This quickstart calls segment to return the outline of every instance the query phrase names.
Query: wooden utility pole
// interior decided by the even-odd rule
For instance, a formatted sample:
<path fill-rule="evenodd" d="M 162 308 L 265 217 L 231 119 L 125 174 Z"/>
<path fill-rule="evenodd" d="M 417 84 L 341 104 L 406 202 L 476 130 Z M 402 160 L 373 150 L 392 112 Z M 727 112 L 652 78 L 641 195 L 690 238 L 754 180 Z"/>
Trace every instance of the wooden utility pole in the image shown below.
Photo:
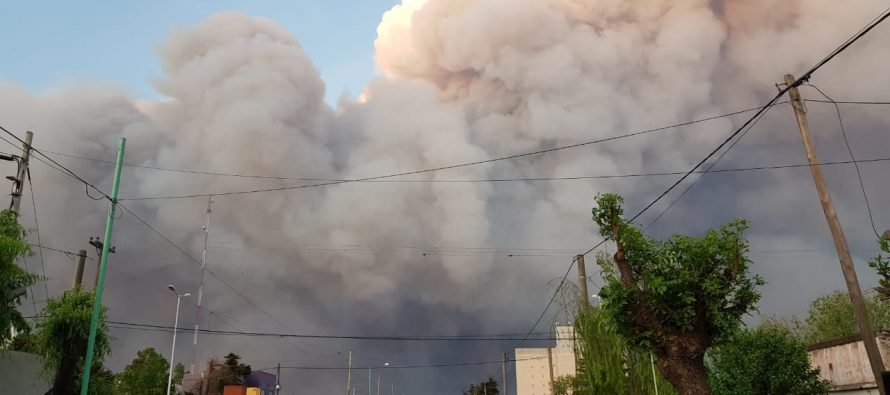
<path fill-rule="evenodd" d="M 280 363 L 277 364 L 276 373 L 276 380 L 275 395 L 279 395 L 281 386 L 280 385 L 281 370 Z"/>
<path fill-rule="evenodd" d="M 78 259 L 75 271 L 75 275 L 73 285 L 73 287 L 77 287 L 82 284 L 83 274 L 86 256 L 86 250 L 79 250 L 78 255 Z"/>
<path fill-rule="evenodd" d="M 502 365 L 502 381 L 503 395 L 508 395 L 507 376 L 507 371 L 506 373 L 507 365 L 507 352 L 503 352 Z"/>
<path fill-rule="evenodd" d="M 346 395 L 350 395 L 350 388 L 354 393 L 354 388 L 352 388 L 351 377 L 352 355 L 352 351 L 350 348 L 348 355 L 348 376 L 346 390 Z"/>
<path fill-rule="evenodd" d="M 789 89 L 789 94 L 814 181 L 819 197 L 835 246 L 853 308 L 853 310 L 877 386 L 881 395 L 886 394 L 882 379 L 882 374 L 884 367 L 864 300 L 851 255 L 834 206 L 822 173 L 809 131 L 805 108 L 793 76 L 789 74 L 785 76 L 785 82 Z"/>
<path fill-rule="evenodd" d="M 579 306 L 582 311 L 590 308 L 589 298 L 587 284 L 587 279 L 584 255 L 577 255 L 576 257 L 578 273 L 578 282 L 580 293 L 580 306 Z"/>
<path fill-rule="evenodd" d="M 22 156 L 18 161 L 17 173 L 14 179 L 10 179 L 13 181 L 13 188 L 10 210 L 17 214 L 20 214 L 20 204 L 23 191 L 24 181 L 28 171 L 28 167 L 31 149 L 31 145 L 33 140 L 33 132 L 27 131 L 26 133 L 24 146 L 22 148 Z"/>

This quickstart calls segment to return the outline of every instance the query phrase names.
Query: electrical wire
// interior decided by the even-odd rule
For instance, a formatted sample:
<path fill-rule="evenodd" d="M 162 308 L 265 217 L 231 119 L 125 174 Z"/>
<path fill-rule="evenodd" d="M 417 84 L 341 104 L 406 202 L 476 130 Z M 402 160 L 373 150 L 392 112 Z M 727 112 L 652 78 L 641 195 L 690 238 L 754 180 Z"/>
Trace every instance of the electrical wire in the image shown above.
<path fill-rule="evenodd" d="M 831 104 L 857 105 L 890 105 L 890 101 L 835 101 L 812 99 L 803 99 L 804 102 L 826 103 Z"/>
<path fill-rule="evenodd" d="M 29 246 L 56 252 L 61 253 L 71 259 L 72 259 L 79 254 L 71 251 L 54 248 L 38 244 L 27 243 Z M 92 260 L 94 259 L 90 257 L 86 257 L 86 259 Z"/>
<path fill-rule="evenodd" d="M 57 170 L 61 169 L 64 173 L 97 191 L 99 191 L 106 199 L 111 200 L 109 196 L 100 190 L 94 185 L 63 165 L 59 163 L 36 148 L 31 147 L 31 152 L 39 154 L 54 164 L 57 168 Z M 1 130 L 20 142 L 24 146 L 26 142 L 2 126 L 0 126 L 0 130 Z M 4 141 L 10 142 L 9 141 L 4 139 Z"/>
<path fill-rule="evenodd" d="M 877 229 L 867 193 L 858 163 L 856 163 L 856 159 L 848 139 L 839 105 L 821 89 L 817 86 L 811 83 L 805 84 L 813 88 L 834 105 L 842 136 L 849 155 L 854 165 L 865 204 L 867 211 L 871 227 L 876 237 L 880 239 L 881 237 Z"/>
<path fill-rule="evenodd" d="M 429 364 L 403 365 L 391 365 L 371 366 L 370 369 L 421 369 L 436 368 L 459 367 L 484 365 L 501 364 L 505 362 L 520 362 L 536 360 L 547 359 L 547 357 L 534 357 L 530 358 L 499 360 L 464 362 Z M 303 366 L 281 366 L 280 369 L 303 370 L 330 370 L 341 371 L 351 369 L 348 367 Z M 271 370 L 279 368 L 279 366 L 266 368 L 256 370 Z"/>
<path fill-rule="evenodd" d="M 798 86 L 805 81 L 809 80 L 813 73 L 826 64 L 890 16 L 890 7 L 880 15 L 824 58 L 818 62 L 791 84 L 781 88 L 777 94 L 706 156 L 681 177 L 630 219 L 630 223 L 634 221 L 669 193 L 718 152 L 770 108 L 774 105 L 792 88 Z M 560 291 L 558 286 L 545 309 L 533 326 L 530 332 L 534 330 Z M 574 257 L 559 286 L 564 283 L 576 261 L 578 257 Z M 606 242 L 605 238 L 582 254 L 585 256 Z"/>
<path fill-rule="evenodd" d="M 644 229 L 645 230 L 649 229 L 653 226 L 672 208 L 692 189 L 701 182 L 705 175 L 710 172 L 713 167 L 722 160 L 724 156 L 734 148 L 745 136 L 772 108 L 771 106 L 768 110 L 763 113 L 742 132 L 737 139 L 734 140 L 731 145 L 718 156 L 704 171 L 700 172 L 700 175 L 691 183 L 664 208 Z"/>
<path fill-rule="evenodd" d="M 36 200 L 34 192 L 30 169 L 26 168 L 26 172 L 32 203 L 35 226 L 35 230 L 37 238 L 37 244 L 42 245 L 39 223 L 38 218 L 38 213 L 36 205 Z M 49 298 L 46 272 L 45 267 L 45 261 L 43 253 L 43 249 L 38 249 L 38 253 L 40 260 L 43 277 L 43 281 L 42 281 L 45 291 L 45 298 Z"/>
<path fill-rule="evenodd" d="M 325 335 L 313 334 L 257 332 L 243 331 L 230 331 L 206 329 L 198 329 L 199 333 L 210 335 L 245 336 L 250 337 L 271 337 L 332 340 L 354 340 L 387 341 L 434 342 L 447 342 L 451 341 L 468 342 L 501 341 L 511 341 L 520 340 L 516 334 L 457 335 L 449 336 L 379 336 L 357 335 Z M 132 328 L 170 332 L 174 330 L 174 326 L 108 320 L 107 324 L 126 329 Z M 548 333 L 540 333 L 541 337 L 537 337 L 531 340 L 560 340 Z M 176 327 L 176 331 L 190 331 L 194 328 Z"/>
<path fill-rule="evenodd" d="M 317 181 L 332 181 L 329 183 L 284 187 L 288 189 L 303 188 L 355 182 L 366 182 L 383 179 L 440 171 L 526 157 L 564 150 L 658 132 L 671 129 L 738 115 L 756 110 L 761 107 L 754 107 L 728 113 L 660 127 L 644 130 L 562 146 L 522 153 L 451 165 L 428 169 L 409 171 L 393 174 L 354 179 L 312 178 L 286 177 L 262 175 L 253 175 L 168 168 L 129 164 L 124 166 L 165 171 L 233 177 L 288 180 Z M 80 159 L 104 163 L 115 163 L 107 160 L 97 159 L 53 151 L 45 151 L 54 154 Z M 201 197 L 214 196 L 223 194 L 206 194 Z M 256 192 L 268 192 L 265 190 Z"/>
<path fill-rule="evenodd" d="M 50 167 L 63 173 L 77 180 L 85 185 L 87 195 L 95 200 L 99 200 L 89 195 L 89 187 L 98 192 L 105 198 L 111 201 L 110 196 L 91 183 L 63 165 L 62 165 L 39 150 L 32 147 L 32 152 L 36 152 L 44 157 L 55 165 Z M 201 265 L 197 260 L 135 213 L 118 201 L 117 205 L 129 213 L 158 236 L 196 264 Z M 208 269 L 207 271 L 219 281 L 224 284 L 238 295 L 285 329 L 289 329 L 285 325 L 267 312 L 228 282 L 213 272 Z M 24 144 L 25 142 L 8 130 L 0 126 L 0 129 L 14 138 Z"/>
<path fill-rule="evenodd" d="M 404 176 L 421 174 L 471 166 L 543 154 L 573 148 L 613 141 L 690 125 L 754 111 L 759 107 L 762 112 L 762 106 L 728 113 L 666 126 L 593 140 L 569 145 L 523 153 L 504 156 L 482 160 L 426 169 L 401 172 L 355 179 L 346 179 L 328 182 L 271 188 L 262 188 L 250 190 L 180 195 L 122 198 L 118 200 L 148 200 L 171 199 L 184 199 L 202 197 L 237 195 L 280 191 L 320 187 L 341 184 L 373 181 Z M 772 101 L 769 106 L 777 104 Z"/>
<path fill-rule="evenodd" d="M 570 181 L 600 179 L 611 179 L 634 178 L 680 175 L 685 174 L 685 171 L 672 171 L 668 172 L 650 172 L 604 175 L 578 176 L 550 177 L 504 178 L 435 180 L 385 180 L 367 181 L 362 183 L 440 183 L 444 184 L 457 183 L 493 183 L 516 182 L 539 182 L 562 181 Z M 809 164 L 797 164 L 795 165 L 781 165 L 739 168 L 721 169 L 700 171 L 693 172 L 695 174 L 718 173 L 757 170 L 777 169 L 799 167 L 809 167 Z M 142 200 L 161 199 L 166 197 L 139 197 L 131 198 L 123 197 L 118 200 Z M 822 165 L 830 165 L 854 163 L 853 161 L 836 161 L 832 162 L 823 162 Z M 864 161 L 881 161 L 886 160 L 886 158 L 879 158 Z M 219 192 L 222 194 L 228 193 L 226 192 Z M 212 196 L 219 196 L 216 193 Z M 268 189 L 271 190 L 279 188 Z"/>

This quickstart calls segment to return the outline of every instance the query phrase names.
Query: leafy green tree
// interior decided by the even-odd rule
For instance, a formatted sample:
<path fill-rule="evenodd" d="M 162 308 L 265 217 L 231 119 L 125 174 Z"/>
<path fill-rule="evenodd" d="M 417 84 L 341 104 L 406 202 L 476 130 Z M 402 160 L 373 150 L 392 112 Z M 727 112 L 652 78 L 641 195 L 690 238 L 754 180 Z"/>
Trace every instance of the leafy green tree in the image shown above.
<path fill-rule="evenodd" d="M 576 376 L 562 376 L 557 378 L 553 382 L 553 395 L 564 395 L 575 394 L 574 389 L 577 386 L 576 381 Z"/>
<path fill-rule="evenodd" d="M 101 365 L 94 365 L 90 378 L 91 381 L 88 392 L 89 395 L 118 395 L 115 386 L 116 376 L 112 371 Z"/>
<path fill-rule="evenodd" d="M 137 352 L 137 357 L 118 375 L 117 380 L 116 387 L 119 394 L 128 395 L 166 395 L 167 376 L 169 365 L 166 359 L 153 348 L 150 347 Z"/>
<path fill-rule="evenodd" d="M 173 384 L 177 384 L 181 385 L 184 377 L 187 372 L 183 364 L 182 363 L 178 363 L 174 366 L 173 375 Z"/>
<path fill-rule="evenodd" d="M 0 214 L 0 344 L 5 344 L 10 340 L 11 328 L 19 332 L 26 332 L 31 329 L 18 309 L 21 303 L 21 299 L 27 288 L 38 281 L 38 277 L 27 272 L 18 266 L 15 262 L 17 258 L 30 255 L 31 251 L 25 241 L 26 231 L 18 224 L 16 214 L 8 210 L 3 210 Z"/>
<path fill-rule="evenodd" d="M 573 377 L 564 377 L 555 382 L 556 393 L 570 389 L 574 395 L 595 395 L 599 394 L 632 395 L 655 394 L 650 356 L 649 352 L 628 345 L 622 336 L 618 334 L 615 324 L 607 311 L 600 307 L 590 307 L 582 310 L 575 318 L 574 328 L 577 345 L 577 374 Z M 677 392 L 661 375 L 657 374 L 658 391 L 659 395 L 673 395 Z"/>
<path fill-rule="evenodd" d="M 478 384 L 471 384 L 468 390 L 463 392 L 464 395 L 499 395 L 498 383 L 493 377 L 489 377 L 487 381 L 482 382 Z"/>
<path fill-rule="evenodd" d="M 883 254 L 879 254 L 869 261 L 869 266 L 876 270 L 876 271 L 880 277 L 878 291 L 887 298 L 890 297 L 890 256 L 884 256 Z M 887 230 L 879 240 L 879 246 L 882 252 L 890 255 L 890 230 Z"/>
<path fill-rule="evenodd" d="M 851 301 L 847 292 L 841 291 L 836 292 L 818 297 L 812 302 L 806 320 L 802 323 L 797 323 L 797 329 L 808 344 L 816 343 L 858 334 L 858 325 L 855 320 Z M 873 295 L 866 298 L 866 307 L 875 330 L 890 330 L 890 305 L 882 300 L 880 295 Z"/>
<path fill-rule="evenodd" d="M 709 395 L 708 378 L 704 363 L 706 349 L 727 340 L 738 329 L 742 316 L 753 310 L 760 296 L 756 288 L 764 282 L 759 276 L 749 277 L 748 243 L 742 236 L 747 227 L 746 220 L 735 220 L 716 230 L 710 230 L 699 238 L 676 234 L 663 241 L 646 237 L 638 227 L 623 217 L 623 200 L 618 194 L 597 195 L 593 216 L 602 236 L 615 242 L 616 252 L 612 260 L 601 260 L 606 284 L 600 293 L 605 307 L 616 322 L 617 330 L 632 346 L 652 349 L 657 358 L 658 366 L 665 378 L 683 395 Z"/>
<path fill-rule="evenodd" d="M 831 383 L 820 378 L 818 369 L 814 369 L 810 364 L 805 343 L 793 335 L 784 326 L 767 322 L 756 329 L 743 331 L 734 336 L 732 341 L 711 349 L 708 353 L 709 361 L 710 380 L 714 395 L 751 395 L 772 394 L 795 395 L 818 395 L 827 394 Z"/>
<path fill-rule="evenodd" d="M 87 347 L 94 297 L 94 293 L 78 287 L 67 291 L 61 297 L 48 299 L 43 316 L 36 325 L 35 342 L 44 360 L 44 370 L 49 373 L 55 372 L 53 384 L 54 394 L 73 394 L 80 391 L 80 379 Z M 95 361 L 93 371 L 102 371 L 102 361 L 110 350 L 108 329 L 105 323 L 106 309 L 102 307 L 95 345 Z M 100 387 L 105 377 L 93 377 L 90 387 L 94 387 L 92 381 L 96 381 L 96 388 Z"/>
<path fill-rule="evenodd" d="M 251 366 L 240 363 L 240 356 L 233 353 L 229 353 L 224 358 L 224 362 L 220 368 L 214 368 L 215 362 L 211 361 L 211 367 L 208 379 L 208 387 L 214 388 L 218 391 L 222 391 L 224 386 L 231 385 L 240 385 L 244 384 L 246 377 L 251 374 Z"/>

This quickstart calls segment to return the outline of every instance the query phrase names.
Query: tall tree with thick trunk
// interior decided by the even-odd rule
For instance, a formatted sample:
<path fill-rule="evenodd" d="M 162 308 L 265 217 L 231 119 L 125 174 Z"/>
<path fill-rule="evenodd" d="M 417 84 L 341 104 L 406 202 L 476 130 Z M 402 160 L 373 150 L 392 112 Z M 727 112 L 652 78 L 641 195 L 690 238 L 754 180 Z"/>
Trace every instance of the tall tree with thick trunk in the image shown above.
<path fill-rule="evenodd" d="M 597 195 L 593 216 L 602 236 L 613 241 L 617 247 L 613 259 L 599 259 L 607 283 L 600 292 L 604 305 L 614 318 L 619 332 L 632 345 L 648 348 L 657 356 L 658 366 L 664 377 L 683 395 L 706 395 L 710 393 L 704 355 L 708 348 L 726 340 L 739 328 L 742 316 L 753 310 L 760 296 L 755 287 L 764 283 L 759 276 L 749 276 L 748 242 L 741 236 L 748 226 L 745 220 L 737 220 L 697 237 L 676 234 L 664 241 L 647 238 L 638 227 L 623 217 L 623 198 L 613 194 Z"/>

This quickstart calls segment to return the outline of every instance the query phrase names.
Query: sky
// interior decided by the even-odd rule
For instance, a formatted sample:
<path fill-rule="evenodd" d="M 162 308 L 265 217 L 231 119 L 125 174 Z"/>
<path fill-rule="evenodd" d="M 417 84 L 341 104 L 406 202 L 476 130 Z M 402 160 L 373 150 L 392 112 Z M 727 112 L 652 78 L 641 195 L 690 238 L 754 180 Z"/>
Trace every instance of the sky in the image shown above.
<path fill-rule="evenodd" d="M 375 74 L 373 42 L 381 15 L 397 2 L 393 0 L 331 1 L 217 1 L 203 0 L 187 1 L 161 0 L 151 2 L 105 1 L 69 2 L 65 1 L 5 2 L 2 6 L 4 15 L 15 15 L 0 27 L 0 48 L 6 53 L 15 55 L 7 58 L 0 67 L 0 76 L 17 82 L 37 91 L 56 88 L 61 84 L 77 83 L 86 79 L 99 80 L 124 87 L 134 99 L 157 99 L 162 96 L 152 87 L 152 80 L 161 74 L 160 63 L 152 51 L 172 29 L 196 23 L 214 12 L 234 9 L 243 10 L 246 14 L 271 17 L 299 37 L 304 49 L 318 67 L 327 86 L 326 101 L 334 104 L 344 92 L 355 96 Z M 343 25 L 336 27 L 329 22 L 335 19 L 342 21 Z"/>
<path fill-rule="evenodd" d="M 859 8 L 827 0 L 681 0 L 673 2 L 629 2 L 625 0 L 408 0 L 393 2 L 203 2 L 5 3 L 0 48 L 7 55 L 0 64 L 0 124 L 18 136 L 33 130 L 36 148 L 107 193 L 119 138 L 128 139 L 120 194 L 126 210 L 116 222 L 105 300 L 112 321 L 171 325 L 176 301 L 165 285 L 197 293 L 208 195 L 214 195 L 203 308 L 197 309 L 193 298 L 184 301 L 180 326 L 258 332 L 383 336 L 547 333 L 555 322 L 571 320 L 565 300 L 547 304 L 573 257 L 602 240 L 589 216 L 596 193 L 622 193 L 628 214 L 637 212 L 677 180 L 676 175 L 606 178 L 600 176 L 687 171 L 746 121 L 749 112 L 678 127 L 665 127 L 753 108 L 771 98 L 784 74 L 805 71 L 887 7 L 882 0 L 863 1 Z M 651 236 L 662 238 L 678 232 L 695 236 L 739 217 L 750 220 L 752 272 L 765 277 L 761 302 L 745 322 L 756 325 L 762 314 L 788 318 L 805 314 L 813 298 L 845 287 L 808 169 L 801 167 L 694 175 L 638 219 Z M 236 352 L 255 367 L 288 366 L 282 386 L 325 395 L 345 388 L 345 371 L 304 371 L 294 367 L 344 367 L 350 349 L 358 366 L 441 364 L 496 360 L 517 346 L 542 346 L 544 342 L 496 341 L 447 343 L 263 338 L 206 334 L 194 350 L 191 335 L 177 338 L 178 363 Z M 88 248 L 88 237 L 103 234 L 107 204 L 97 194 L 36 155 L 21 218 L 34 242 L 66 251 Z M 869 213 L 878 232 L 890 226 L 888 161 L 861 163 L 863 186 L 873 205 L 868 213 L 854 166 L 826 166 L 824 170 L 864 288 L 878 281 L 866 262 L 877 250 Z M 879 105 L 841 105 L 849 151 L 832 105 L 811 102 L 806 105 L 819 158 L 829 161 L 884 158 L 890 142 L 890 113 Z M 888 101 L 890 25 L 881 25 L 815 74 L 810 82 L 838 100 Z M 806 164 L 790 107 L 778 105 L 719 155 L 715 169 Z M 451 394 L 498 373 L 496 365 L 372 371 L 408 393 Z M 46 272 L 47 281 L 33 289 L 21 309 L 32 314 L 71 285 L 72 260 L 63 253 L 47 250 L 26 260 L 31 271 Z M 114 327 L 112 353 L 104 363 L 121 370 L 144 346 L 169 351 L 170 333 Z M 318 180 L 358 179 L 416 172 L 408 175 L 318 187 Z M 587 266 L 592 293 L 604 283 L 591 255 Z M 814 87 L 802 86 L 804 97 L 820 98 Z M 89 260 L 85 279 L 95 274 L 95 260 Z M 1 162 L 0 173 L 11 174 L 12 164 Z"/>

